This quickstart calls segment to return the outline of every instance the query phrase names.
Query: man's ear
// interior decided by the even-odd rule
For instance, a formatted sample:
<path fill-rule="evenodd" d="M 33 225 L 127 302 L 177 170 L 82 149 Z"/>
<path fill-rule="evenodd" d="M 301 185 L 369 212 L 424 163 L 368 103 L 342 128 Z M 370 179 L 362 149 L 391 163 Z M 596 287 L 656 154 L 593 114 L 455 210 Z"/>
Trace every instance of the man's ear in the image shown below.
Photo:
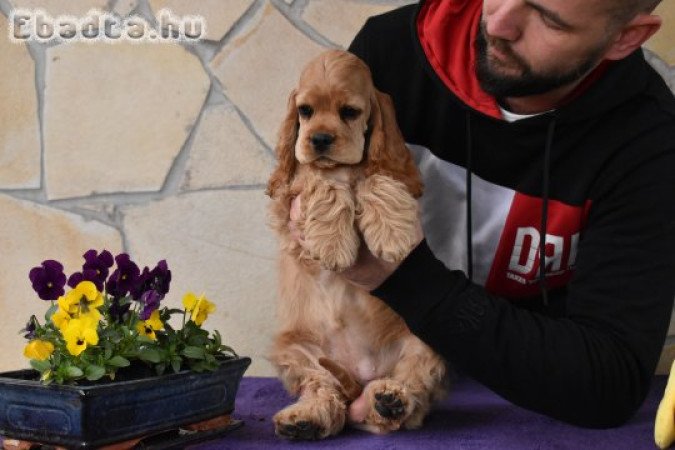
<path fill-rule="evenodd" d="M 660 29 L 662 22 L 661 18 L 655 15 L 644 13 L 640 13 L 620 29 L 616 37 L 614 42 L 607 51 L 605 55 L 605 59 L 612 60 L 619 60 L 624 58 L 630 54 L 638 48 Z"/>

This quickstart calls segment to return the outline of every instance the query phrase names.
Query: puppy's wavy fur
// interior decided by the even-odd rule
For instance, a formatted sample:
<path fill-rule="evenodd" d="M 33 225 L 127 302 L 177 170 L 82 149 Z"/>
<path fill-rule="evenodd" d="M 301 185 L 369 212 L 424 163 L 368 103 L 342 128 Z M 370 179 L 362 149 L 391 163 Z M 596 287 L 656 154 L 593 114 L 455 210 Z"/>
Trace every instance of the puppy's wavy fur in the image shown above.
<path fill-rule="evenodd" d="M 322 54 L 308 64 L 301 75 L 298 87 L 291 92 L 286 116 L 282 124 L 276 149 L 278 165 L 269 179 L 272 225 L 280 237 L 278 330 L 270 357 L 288 391 L 300 399 L 273 417 L 277 434 L 291 439 L 317 439 L 338 433 L 345 426 L 349 404 L 359 395 L 364 397 L 368 410 L 364 421 L 353 425 L 378 433 L 420 426 L 433 400 L 443 394 L 446 384 L 446 369 L 443 361 L 409 331 L 402 319 L 380 300 L 344 281 L 338 273 L 356 262 L 362 240 L 374 255 L 388 261 L 401 261 L 414 245 L 418 198 L 422 192 L 420 177 L 397 126 L 392 100 L 374 87 L 369 70 L 362 61 L 350 53 L 334 50 Z M 304 238 L 302 246 L 291 236 L 288 225 L 292 198 L 301 194 L 302 216 L 297 225 Z"/>

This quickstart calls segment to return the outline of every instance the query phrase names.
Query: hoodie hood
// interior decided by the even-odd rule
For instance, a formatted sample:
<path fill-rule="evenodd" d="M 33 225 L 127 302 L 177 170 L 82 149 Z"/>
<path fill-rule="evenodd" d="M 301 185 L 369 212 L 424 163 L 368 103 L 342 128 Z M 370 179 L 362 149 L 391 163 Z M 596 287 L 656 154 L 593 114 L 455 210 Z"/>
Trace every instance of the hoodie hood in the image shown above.
<path fill-rule="evenodd" d="M 496 99 L 482 89 L 475 75 L 476 52 L 474 42 L 479 31 L 483 0 L 422 0 L 419 5 L 414 26 L 418 42 L 435 77 L 459 99 L 466 105 L 475 111 L 495 119 L 503 119 Z M 644 64 L 636 64 L 642 57 L 641 50 L 620 61 L 604 61 L 582 81 L 578 87 L 565 99 L 557 110 L 558 119 L 564 122 L 582 120 L 601 114 L 605 111 L 613 108 L 644 91 L 647 81 L 646 70 Z M 599 78 L 603 78 L 603 83 L 595 83 Z"/>

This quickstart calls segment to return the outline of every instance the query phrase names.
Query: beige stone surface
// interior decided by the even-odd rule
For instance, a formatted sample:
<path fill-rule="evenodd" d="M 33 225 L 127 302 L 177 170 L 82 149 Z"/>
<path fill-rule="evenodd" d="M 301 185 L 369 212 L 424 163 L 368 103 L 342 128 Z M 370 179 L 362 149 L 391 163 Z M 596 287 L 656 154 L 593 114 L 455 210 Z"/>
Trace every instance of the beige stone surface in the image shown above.
<path fill-rule="evenodd" d="M 96 193 L 155 191 L 160 189 L 170 168 L 199 114 L 209 89 L 210 81 L 198 59 L 176 44 L 135 44 L 119 42 L 111 45 L 78 43 L 53 47 L 47 50 L 47 58 L 44 118 L 46 188 L 49 199 L 86 196 Z"/>
<path fill-rule="evenodd" d="M 662 17 L 663 21 L 661 29 L 646 43 L 646 47 L 657 54 L 665 61 L 672 66 L 675 66 L 675 2 L 672 0 L 665 0 L 656 8 L 656 13 Z"/>
<path fill-rule="evenodd" d="M 190 190 L 205 188 L 214 188 L 230 185 L 246 185 L 266 183 L 273 166 L 274 160 L 264 147 L 253 135 L 243 122 L 233 106 L 217 105 L 206 110 L 203 115 L 190 150 L 190 157 L 184 174 L 183 187 Z"/>
<path fill-rule="evenodd" d="M 17 200 L 0 194 L 0 246 L 2 253 L 0 260 L 0 340 L 0 371 L 22 368 L 28 367 L 27 361 L 23 356 L 23 348 L 26 342 L 18 333 L 33 313 L 42 321 L 50 303 L 39 299 L 32 289 L 28 274 L 31 268 L 40 265 L 44 259 L 56 259 L 64 265 L 66 274 L 81 270 L 81 266 L 84 261 L 82 256 L 89 248 L 107 249 L 115 254 L 122 250 L 121 236 L 117 230 L 98 222 L 84 220 L 79 216 L 35 204 L 30 202 Z"/>
<path fill-rule="evenodd" d="M 10 42 L 8 36 L 8 22 L 0 13 L 0 188 L 40 188 L 40 141 L 37 97 L 35 83 L 35 65 L 25 44 Z"/>
<path fill-rule="evenodd" d="M 125 208 L 123 225 L 130 253 L 138 263 L 150 266 L 165 258 L 172 272 L 171 290 L 167 298 L 168 303 L 178 306 L 187 290 L 202 293 L 217 304 L 217 312 L 204 324 L 207 329 L 218 329 L 226 342 L 232 345 L 239 354 L 253 357 L 253 364 L 247 375 L 274 375 L 269 363 L 264 359 L 274 330 L 276 271 L 276 242 L 268 228 L 266 214 L 267 198 L 262 190 L 228 190 L 191 193 L 142 206 Z"/>
<path fill-rule="evenodd" d="M 149 0 L 152 9 L 157 18 L 158 11 L 162 9 L 170 9 L 174 15 L 181 16 L 196 15 L 205 17 L 207 26 L 205 39 L 219 41 L 225 35 L 251 4 L 253 0 L 201 0 L 197 1 L 191 0 Z"/>
<path fill-rule="evenodd" d="M 8 0 L 12 7 L 32 10 L 40 8 L 52 16 L 65 15 L 72 15 L 78 17 L 82 17 L 91 9 L 107 10 L 108 0 Z"/>
<path fill-rule="evenodd" d="M 121 17 L 125 17 L 129 15 L 133 10 L 137 8 L 139 4 L 139 0 L 118 0 L 114 6 L 113 11 Z"/>
<path fill-rule="evenodd" d="M 302 17 L 308 24 L 332 42 L 343 47 L 347 48 L 356 34 L 370 16 L 381 14 L 397 7 L 399 4 L 370 4 L 348 0 L 337 1 L 333 0 L 311 0 L 304 11 Z"/>
<path fill-rule="evenodd" d="M 296 86 L 301 70 L 307 61 L 324 49 L 296 29 L 270 4 L 265 5 L 243 33 L 227 45 L 211 62 L 211 68 L 221 83 L 225 93 L 252 122 L 256 130 L 270 147 L 274 147 L 278 129 L 285 113 L 287 101 L 290 91 Z"/>

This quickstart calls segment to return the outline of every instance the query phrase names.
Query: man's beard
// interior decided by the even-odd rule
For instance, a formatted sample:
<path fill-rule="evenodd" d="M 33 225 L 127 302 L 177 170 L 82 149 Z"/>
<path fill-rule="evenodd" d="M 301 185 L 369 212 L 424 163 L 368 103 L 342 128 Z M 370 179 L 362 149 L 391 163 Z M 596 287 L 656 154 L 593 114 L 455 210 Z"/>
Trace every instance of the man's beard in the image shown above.
<path fill-rule="evenodd" d="M 483 22 L 474 43 L 476 51 L 476 65 L 475 69 L 478 81 L 483 90 L 498 99 L 509 97 L 521 97 L 542 94 L 571 83 L 578 80 L 587 74 L 598 62 L 604 50 L 604 46 L 595 49 L 579 64 L 564 72 L 554 73 L 535 73 L 529 64 L 511 50 L 509 46 L 504 41 L 494 38 L 490 38 L 490 44 L 508 57 L 510 67 L 516 66 L 520 70 L 520 75 L 511 75 L 501 74 L 489 60 L 487 49 L 488 43 Z"/>

